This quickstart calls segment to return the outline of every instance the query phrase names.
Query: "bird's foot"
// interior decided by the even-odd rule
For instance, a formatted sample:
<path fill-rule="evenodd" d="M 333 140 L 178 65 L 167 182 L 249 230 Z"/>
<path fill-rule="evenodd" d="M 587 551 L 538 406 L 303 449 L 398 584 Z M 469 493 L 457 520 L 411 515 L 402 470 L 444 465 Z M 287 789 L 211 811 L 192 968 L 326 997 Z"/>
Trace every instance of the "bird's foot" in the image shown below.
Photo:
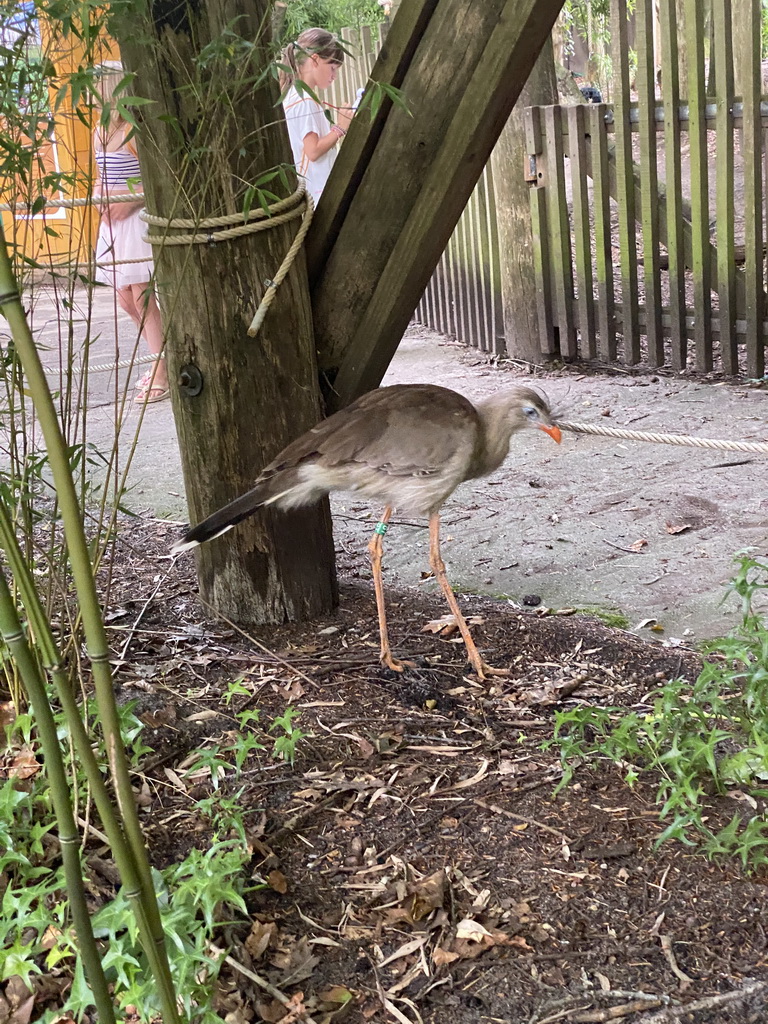
<path fill-rule="evenodd" d="M 388 652 L 381 654 L 381 662 L 382 666 L 399 673 L 403 673 L 407 669 L 417 669 L 415 662 L 396 659 Z"/>
<path fill-rule="evenodd" d="M 505 677 L 511 675 L 511 669 L 496 668 L 485 663 L 481 658 L 477 662 L 471 660 L 472 667 L 480 681 L 485 681 L 486 677 L 490 676 Z"/>

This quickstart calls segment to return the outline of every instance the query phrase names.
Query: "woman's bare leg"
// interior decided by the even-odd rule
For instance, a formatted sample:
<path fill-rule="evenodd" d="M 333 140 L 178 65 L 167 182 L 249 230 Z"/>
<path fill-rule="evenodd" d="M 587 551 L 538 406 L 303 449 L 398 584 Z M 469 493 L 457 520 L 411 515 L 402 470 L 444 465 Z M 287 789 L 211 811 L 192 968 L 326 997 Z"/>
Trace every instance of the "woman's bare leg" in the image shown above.
<path fill-rule="evenodd" d="M 168 378 L 165 360 L 161 354 L 163 350 L 163 333 L 160 313 L 151 283 L 131 284 L 132 298 L 140 319 L 138 322 L 150 352 L 156 359 L 152 388 L 164 390 L 168 387 Z"/>

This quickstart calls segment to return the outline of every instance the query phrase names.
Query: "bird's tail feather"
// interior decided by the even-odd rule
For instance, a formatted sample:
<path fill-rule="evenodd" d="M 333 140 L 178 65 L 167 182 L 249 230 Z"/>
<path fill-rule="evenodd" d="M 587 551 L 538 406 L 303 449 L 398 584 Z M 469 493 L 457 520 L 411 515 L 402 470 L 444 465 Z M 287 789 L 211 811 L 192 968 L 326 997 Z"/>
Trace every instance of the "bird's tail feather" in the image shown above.
<path fill-rule="evenodd" d="M 226 505 L 189 530 L 184 536 L 172 549 L 172 554 L 178 554 L 215 538 L 226 532 L 236 524 L 254 513 L 258 508 L 275 500 L 276 496 L 270 496 L 268 488 L 262 485 L 255 488 Z"/>

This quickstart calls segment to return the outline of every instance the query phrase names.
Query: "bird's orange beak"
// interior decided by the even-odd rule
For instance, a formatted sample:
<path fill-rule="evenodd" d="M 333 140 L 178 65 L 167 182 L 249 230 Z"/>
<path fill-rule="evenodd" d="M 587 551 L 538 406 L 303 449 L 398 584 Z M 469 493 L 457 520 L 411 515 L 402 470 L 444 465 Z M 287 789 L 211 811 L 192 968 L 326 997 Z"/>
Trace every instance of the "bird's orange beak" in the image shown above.
<path fill-rule="evenodd" d="M 551 436 L 556 443 L 561 443 L 561 429 L 555 425 L 548 425 L 540 424 L 539 429 Z"/>

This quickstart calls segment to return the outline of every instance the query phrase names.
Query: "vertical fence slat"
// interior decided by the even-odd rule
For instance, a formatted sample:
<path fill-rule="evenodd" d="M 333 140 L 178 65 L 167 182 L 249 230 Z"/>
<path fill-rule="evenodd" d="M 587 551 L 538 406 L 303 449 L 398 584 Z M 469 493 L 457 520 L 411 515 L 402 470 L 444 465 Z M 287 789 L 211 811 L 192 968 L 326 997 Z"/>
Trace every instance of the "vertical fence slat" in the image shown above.
<path fill-rule="evenodd" d="M 580 354 L 582 358 L 594 358 L 596 354 L 595 319 L 588 192 L 587 179 L 588 175 L 585 130 L 585 107 L 582 103 L 567 108 L 568 142 L 568 152 L 570 163 L 572 196 L 574 247 L 576 278 L 576 304 L 580 337 Z"/>
<path fill-rule="evenodd" d="M 664 141 L 666 196 L 666 237 L 668 267 L 671 364 L 678 371 L 687 367 L 686 293 L 682 190 L 681 136 L 679 115 L 680 103 L 680 80 L 678 62 L 678 27 L 676 15 L 676 0 L 660 0 L 661 83 L 664 118 Z"/>
<path fill-rule="evenodd" d="M 532 107 L 525 110 L 525 125 L 527 152 L 537 167 L 538 182 L 530 189 L 530 206 L 535 274 L 541 285 L 537 291 L 537 304 L 540 350 L 545 356 L 555 353 L 552 290 L 552 275 L 547 230 L 546 171 L 547 163 L 541 126 L 541 107 Z"/>
<path fill-rule="evenodd" d="M 754 204 L 745 203 L 745 268 L 747 333 L 746 338 L 747 373 L 753 377 L 762 377 L 765 369 L 763 325 L 765 310 L 763 263 L 761 154 L 762 142 L 762 128 L 760 112 L 761 67 L 760 62 L 760 0 L 741 0 L 734 26 L 734 47 L 736 51 L 736 66 L 741 69 L 740 89 L 743 99 L 742 149 L 744 170 L 744 196 L 754 196 Z"/>
<path fill-rule="evenodd" d="M 479 327 L 478 314 L 478 269 L 475 257 L 474 242 L 476 227 L 477 185 L 469 200 L 465 211 L 466 225 L 465 245 L 468 271 L 467 289 L 468 293 L 468 313 L 470 324 L 470 330 L 474 345 L 484 351 L 488 349 L 488 340 L 483 334 Z"/>
<path fill-rule="evenodd" d="M 551 242 L 551 257 L 553 262 L 555 307 L 557 312 L 556 326 L 559 332 L 560 354 L 565 358 L 577 358 L 573 303 L 572 263 L 570 229 L 565 189 L 561 108 L 557 106 L 543 107 L 548 187 L 555 192 L 548 206 L 548 229 Z"/>
<path fill-rule="evenodd" d="M 716 84 L 716 151 L 715 162 L 717 263 L 720 353 L 725 374 L 738 373 L 738 353 L 736 339 L 734 213 L 734 127 L 732 111 L 734 99 L 734 84 L 731 0 L 713 0 L 714 57 Z"/>
<path fill-rule="evenodd" d="M 610 220 L 611 216 L 606 119 L 608 108 L 605 104 L 589 105 L 587 116 L 590 139 L 590 161 L 593 186 L 594 228 L 595 236 L 595 263 L 597 294 L 597 311 L 600 357 L 608 363 L 616 360 L 615 304 Z"/>
<path fill-rule="evenodd" d="M 481 236 L 483 244 L 483 263 L 486 286 L 489 333 L 493 340 L 493 351 L 498 354 L 506 354 L 506 341 L 502 303 L 501 266 L 500 240 L 495 208 L 495 193 L 491 160 L 486 165 L 482 176 L 483 212 L 483 220 L 484 230 Z"/>
<path fill-rule="evenodd" d="M 693 335 L 697 371 L 706 372 L 712 368 L 711 321 L 711 275 L 709 219 L 707 129 L 705 114 L 706 98 L 704 56 L 704 9 L 698 0 L 685 0 L 685 36 L 688 60 L 688 83 L 690 175 L 692 236 L 693 305 L 694 319 Z"/>
<path fill-rule="evenodd" d="M 494 336 L 489 307 L 490 293 L 486 263 L 487 237 L 486 225 L 487 209 L 487 195 L 486 174 L 482 173 L 476 191 L 475 261 L 477 273 L 478 295 L 478 329 L 488 342 L 487 349 L 496 352 L 496 340 Z"/>
<path fill-rule="evenodd" d="M 626 364 L 636 364 L 640 359 L 640 344 L 638 314 L 637 254 L 635 225 L 635 205 L 631 131 L 629 121 L 630 99 L 627 0 L 611 0 L 610 23 L 612 42 L 611 46 L 613 66 L 616 168 L 621 284 L 623 359 Z"/>
<path fill-rule="evenodd" d="M 479 347 L 479 340 L 475 335 L 472 314 L 472 278 L 473 269 L 471 264 L 468 237 L 470 229 L 469 208 L 469 202 L 460 220 L 459 245 L 459 250 L 461 266 L 463 307 L 462 311 L 464 336 L 468 344 L 475 347 Z"/>
<path fill-rule="evenodd" d="M 641 177 L 641 199 L 643 274 L 645 298 L 647 350 L 647 359 L 650 365 L 661 366 L 665 361 L 662 325 L 662 304 L 659 249 L 659 202 L 655 111 L 656 107 L 653 38 L 653 0 L 637 0 L 636 13 L 637 47 L 637 84 Z"/>
<path fill-rule="evenodd" d="M 472 309 L 473 331 L 478 343 L 484 351 L 492 351 L 492 339 L 485 328 L 482 313 L 483 306 L 482 271 L 479 250 L 480 220 L 480 208 L 481 202 L 480 193 L 481 177 L 469 201 L 470 224 L 468 236 L 468 242 L 470 258 L 472 269 Z"/>
<path fill-rule="evenodd" d="M 439 285 L 436 298 L 437 298 L 439 332 L 450 336 L 450 317 L 448 305 L 449 273 L 447 253 L 447 248 L 441 256 L 438 267 L 439 281 Z"/>

